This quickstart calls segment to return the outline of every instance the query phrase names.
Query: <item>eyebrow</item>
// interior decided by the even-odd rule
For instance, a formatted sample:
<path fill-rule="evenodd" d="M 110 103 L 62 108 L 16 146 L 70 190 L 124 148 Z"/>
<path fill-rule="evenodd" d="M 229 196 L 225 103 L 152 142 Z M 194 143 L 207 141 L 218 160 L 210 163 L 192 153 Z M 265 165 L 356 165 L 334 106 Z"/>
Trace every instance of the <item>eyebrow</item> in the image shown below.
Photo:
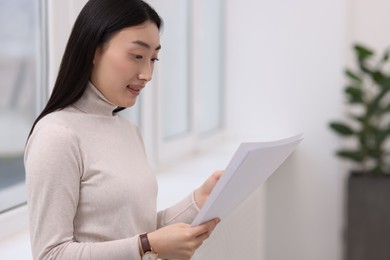
<path fill-rule="evenodd" d="M 151 48 L 151 46 L 147 43 L 143 41 L 138 40 L 131 42 L 140 46 L 150 50 Z M 154 49 L 157 51 L 161 49 L 161 45 L 160 45 Z"/>

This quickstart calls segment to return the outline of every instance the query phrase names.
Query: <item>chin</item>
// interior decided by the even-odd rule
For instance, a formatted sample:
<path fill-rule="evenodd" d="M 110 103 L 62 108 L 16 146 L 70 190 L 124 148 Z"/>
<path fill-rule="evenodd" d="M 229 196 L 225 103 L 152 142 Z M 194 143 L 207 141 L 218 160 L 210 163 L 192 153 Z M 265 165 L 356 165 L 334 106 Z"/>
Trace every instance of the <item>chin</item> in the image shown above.
<path fill-rule="evenodd" d="M 121 106 L 123 107 L 129 108 L 135 105 L 136 104 L 136 100 L 131 101 L 129 103 L 129 101 L 123 104 L 125 105 Z"/>

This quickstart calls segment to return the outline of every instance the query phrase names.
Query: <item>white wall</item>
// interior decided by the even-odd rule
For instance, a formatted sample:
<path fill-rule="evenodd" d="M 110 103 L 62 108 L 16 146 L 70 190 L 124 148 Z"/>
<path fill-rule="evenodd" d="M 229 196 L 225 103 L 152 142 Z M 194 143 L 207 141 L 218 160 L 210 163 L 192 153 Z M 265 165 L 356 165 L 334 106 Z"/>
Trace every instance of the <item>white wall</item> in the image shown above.
<path fill-rule="evenodd" d="M 366 44 L 379 52 L 390 47 L 390 35 L 388 31 L 390 24 L 390 17 L 388 13 L 390 6 L 390 2 L 387 0 L 348 0 L 349 6 L 349 21 L 348 26 L 349 32 L 348 36 L 350 42 L 358 42 Z"/>
<path fill-rule="evenodd" d="M 342 259 L 343 249 L 344 186 L 346 173 L 339 160 L 334 156 L 334 151 L 340 146 L 340 141 L 327 126 L 330 121 L 343 116 L 343 73 L 344 65 L 351 64 L 351 42 L 362 42 L 380 50 L 390 45 L 390 36 L 387 32 L 390 24 L 390 17 L 386 14 L 390 7 L 390 0 L 327 0 L 300 0 L 282 1 L 249 0 L 235 1 L 228 1 L 227 76 L 228 99 L 227 104 L 228 126 L 232 133 L 242 139 L 260 140 L 276 138 L 302 131 L 306 138 L 294 154 L 268 181 L 265 188 L 265 227 L 264 240 L 259 243 L 259 248 L 265 248 L 265 260 L 313 260 Z"/>
<path fill-rule="evenodd" d="M 301 132 L 305 132 L 305 139 L 293 156 L 269 180 L 266 186 L 265 227 L 264 241 L 265 245 L 265 260 L 312 260 L 341 259 L 342 247 L 343 174 L 333 153 L 339 142 L 327 126 L 330 120 L 340 116 L 342 109 L 341 89 L 346 40 L 346 2 L 338 0 L 297 0 L 285 1 L 281 0 L 267 1 L 250 0 L 228 1 L 228 27 L 227 49 L 228 127 L 237 135 L 243 139 L 258 140 L 267 140 Z"/>

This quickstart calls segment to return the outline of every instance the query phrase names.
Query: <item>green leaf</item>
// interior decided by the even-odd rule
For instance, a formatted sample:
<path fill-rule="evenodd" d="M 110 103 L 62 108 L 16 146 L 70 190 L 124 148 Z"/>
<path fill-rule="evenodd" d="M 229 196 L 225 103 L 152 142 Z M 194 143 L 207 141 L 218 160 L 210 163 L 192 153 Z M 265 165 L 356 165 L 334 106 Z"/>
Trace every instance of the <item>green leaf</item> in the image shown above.
<path fill-rule="evenodd" d="M 366 64 L 365 60 L 359 60 L 359 66 L 360 70 L 364 72 L 366 74 L 370 75 L 374 72 L 367 66 L 367 62 Z"/>
<path fill-rule="evenodd" d="M 364 124 L 366 120 L 367 120 L 365 116 L 351 115 L 350 116 L 351 118 L 357 121 L 362 124 Z"/>
<path fill-rule="evenodd" d="M 380 166 L 378 165 L 369 170 L 370 173 L 375 175 L 379 175 L 384 174 L 384 172 Z"/>
<path fill-rule="evenodd" d="M 361 77 L 360 77 L 352 71 L 348 69 L 346 69 L 345 72 L 346 76 L 350 79 L 357 82 L 362 83 L 362 81 Z"/>
<path fill-rule="evenodd" d="M 363 98 L 364 94 L 361 88 L 359 88 L 352 86 L 350 86 L 345 89 L 345 92 L 348 94 L 350 103 L 363 103 Z"/>
<path fill-rule="evenodd" d="M 367 156 L 371 157 L 372 158 L 376 158 L 376 159 L 381 157 L 382 155 L 382 151 L 377 149 L 369 148 L 371 149 L 367 149 Z"/>
<path fill-rule="evenodd" d="M 390 112 L 390 105 L 389 103 L 386 107 L 382 108 L 381 113 L 386 114 Z"/>
<path fill-rule="evenodd" d="M 384 88 L 389 89 L 390 89 L 390 78 L 385 75 L 380 71 L 373 71 L 371 75 L 372 78 L 375 83 Z"/>
<path fill-rule="evenodd" d="M 374 52 L 366 47 L 362 45 L 358 44 L 357 43 L 354 47 L 357 58 L 361 61 L 362 61 L 374 55 Z"/>
<path fill-rule="evenodd" d="M 381 61 L 384 63 L 388 61 L 390 53 L 390 49 L 387 49 L 384 54 Z"/>
<path fill-rule="evenodd" d="M 362 162 L 364 160 L 364 156 L 362 152 L 360 151 L 343 150 L 339 150 L 337 153 L 337 154 L 339 157 L 352 160 L 356 162 Z"/>
<path fill-rule="evenodd" d="M 352 128 L 351 128 L 347 125 L 343 123 L 335 122 L 331 123 L 330 122 L 330 127 L 336 132 L 341 135 L 346 136 L 354 135 L 355 133 Z"/>
<path fill-rule="evenodd" d="M 382 87 L 389 89 L 390 89 L 390 76 L 384 76 L 383 81 L 381 83 Z"/>
<path fill-rule="evenodd" d="M 383 128 L 385 129 L 378 130 L 377 137 L 377 141 L 380 145 L 380 147 L 382 143 L 383 144 L 386 139 L 390 136 L 390 128 Z"/>
<path fill-rule="evenodd" d="M 372 101 L 372 102 L 367 105 L 367 110 L 366 115 L 367 117 L 371 117 L 373 115 L 377 115 L 381 113 L 382 109 L 380 106 L 381 101 L 385 96 L 388 91 L 388 89 L 382 89 L 382 90 Z"/>

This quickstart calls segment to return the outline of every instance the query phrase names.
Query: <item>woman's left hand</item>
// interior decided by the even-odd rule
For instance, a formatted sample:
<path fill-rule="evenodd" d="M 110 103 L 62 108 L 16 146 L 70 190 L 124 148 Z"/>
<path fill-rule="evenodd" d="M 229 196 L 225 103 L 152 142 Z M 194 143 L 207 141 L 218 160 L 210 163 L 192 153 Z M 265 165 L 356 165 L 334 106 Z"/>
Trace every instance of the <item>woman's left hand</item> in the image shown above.
<path fill-rule="evenodd" d="M 218 170 L 213 173 L 199 188 L 195 190 L 194 196 L 195 200 L 196 203 L 199 208 L 202 208 L 205 202 L 213 189 L 223 173 L 223 170 Z"/>

